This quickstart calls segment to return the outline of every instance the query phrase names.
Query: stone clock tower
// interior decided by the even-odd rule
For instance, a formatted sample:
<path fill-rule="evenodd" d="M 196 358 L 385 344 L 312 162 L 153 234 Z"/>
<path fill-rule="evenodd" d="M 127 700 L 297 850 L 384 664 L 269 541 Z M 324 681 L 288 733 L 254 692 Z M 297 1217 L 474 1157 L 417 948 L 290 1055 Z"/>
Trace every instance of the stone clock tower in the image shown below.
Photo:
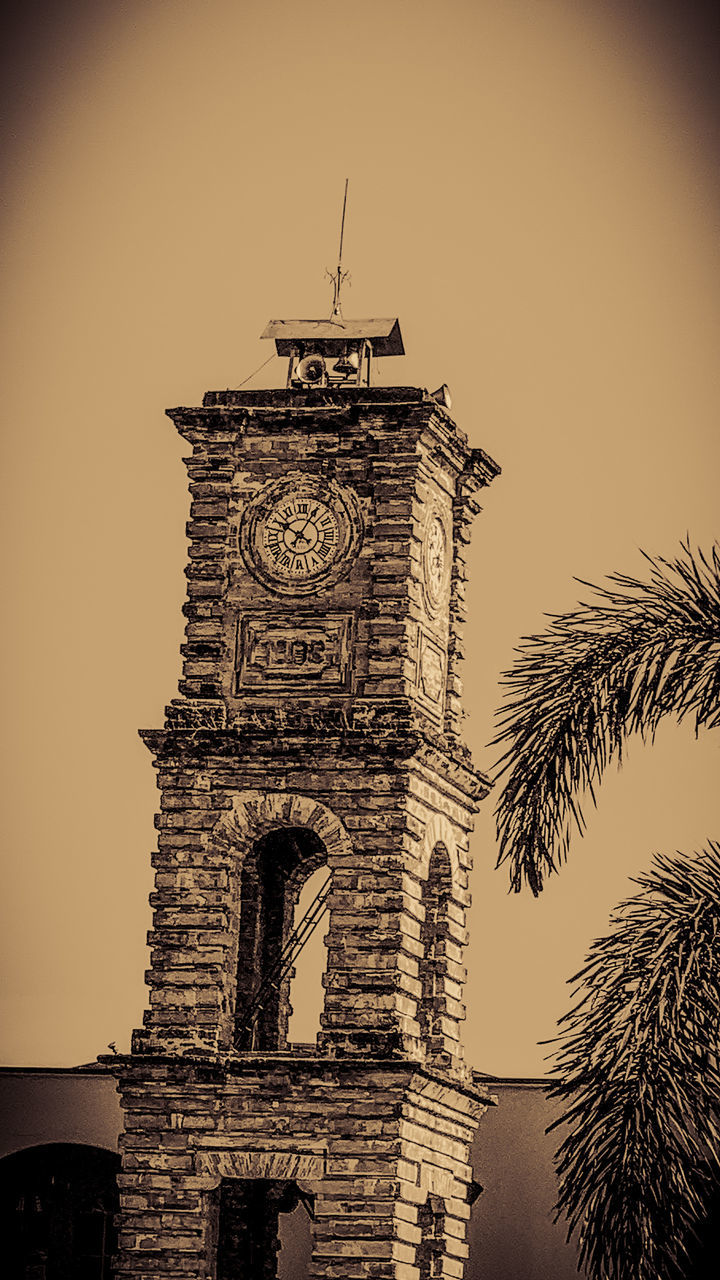
<path fill-rule="evenodd" d="M 128 1056 L 113 1059 L 125 1111 L 118 1275 L 123 1280 L 261 1280 L 294 1275 L 277 1245 L 280 1216 L 294 1211 L 312 1218 L 312 1280 L 419 1280 L 463 1276 L 471 1182 L 468 1154 L 478 1119 L 492 1099 L 472 1081 L 461 1047 L 470 829 L 487 781 L 474 769 L 460 735 L 466 548 L 480 490 L 499 469 L 451 420 L 442 395 L 408 387 L 370 387 L 370 357 L 403 354 L 398 321 L 271 322 L 265 333 L 289 359 L 288 386 L 278 390 L 209 392 L 202 407 L 173 409 L 169 415 L 193 451 L 187 460 L 192 495 L 183 678 L 163 728 L 141 734 L 154 757 L 161 795 L 147 1013 Z M 324 1010 L 316 1046 L 288 1043 L 292 964 L 307 933 L 324 918 L 327 947 Z M 319 867 L 327 872 L 304 920 L 295 911 L 302 886 Z"/>

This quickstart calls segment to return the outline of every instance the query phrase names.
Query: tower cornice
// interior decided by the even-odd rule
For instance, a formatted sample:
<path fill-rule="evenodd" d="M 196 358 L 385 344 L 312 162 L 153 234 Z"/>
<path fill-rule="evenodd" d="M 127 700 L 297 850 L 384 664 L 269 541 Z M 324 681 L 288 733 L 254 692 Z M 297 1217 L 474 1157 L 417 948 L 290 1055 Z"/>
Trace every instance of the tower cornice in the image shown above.
<path fill-rule="evenodd" d="M 488 794 L 492 785 L 489 777 L 474 766 L 467 749 L 449 748 L 441 739 L 421 730 L 404 731 L 398 727 L 353 727 L 350 722 L 341 727 L 333 715 L 314 710 L 279 723 L 276 717 L 248 719 L 240 725 L 224 728 L 190 727 L 140 730 L 138 734 L 157 760 L 187 759 L 195 762 L 213 757 L 238 761 L 247 756 L 274 758 L 299 757 L 321 761 L 348 757 L 370 765 L 408 765 L 415 763 L 428 768 L 447 784 L 451 784 L 471 801 L 478 802 Z"/>
<path fill-rule="evenodd" d="M 469 1070 L 462 1076 L 401 1057 L 349 1057 L 336 1058 L 314 1053 L 293 1052 L 225 1054 L 208 1054 L 186 1051 L 181 1055 L 141 1051 L 125 1055 L 103 1055 L 97 1060 L 117 1077 L 132 1077 L 139 1072 L 145 1073 L 149 1062 L 154 1072 L 177 1083 L 221 1084 L 246 1077 L 277 1075 L 289 1079 L 310 1076 L 340 1088 L 359 1083 L 371 1076 L 398 1080 L 422 1093 L 427 1086 L 439 1091 L 446 1104 L 453 1102 L 470 1115 L 481 1116 L 486 1109 L 497 1105 L 497 1097 L 479 1075 Z"/>
<path fill-rule="evenodd" d="M 315 432 L 339 430 L 342 426 L 359 428 L 370 435 L 377 432 L 396 434 L 401 426 L 416 430 L 418 438 L 428 430 L 433 442 L 454 469 L 479 488 L 489 484 L 500 472 L 500 466 L 483 450 L 469 445 L 467 435 L 455 422 L 449 413 L 426 389 L 414 387 L 346 388 L 288 389 L 272 389 L 257 391 L 210 391 L 205 393 L 202 406 L 177 406 L 166 411 L 181 435 L 197 447 L 211 441 L 217 445 L 225 437 L 228 445 L 240 435 L 253 429 L 254 419 L 262 422 L 263 432 L 286 432 L 289 427 L 296 431 L 303 424 Z M 388 419 L 373 418 L 373 410 L 395 410 Z"/>

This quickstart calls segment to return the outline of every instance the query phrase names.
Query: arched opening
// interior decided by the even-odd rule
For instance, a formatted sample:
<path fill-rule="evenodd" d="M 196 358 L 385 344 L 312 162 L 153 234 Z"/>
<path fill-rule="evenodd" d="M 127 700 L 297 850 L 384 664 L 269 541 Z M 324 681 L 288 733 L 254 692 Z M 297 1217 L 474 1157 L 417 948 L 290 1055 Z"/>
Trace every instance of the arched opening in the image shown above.
<path fill-rule="evenodd" d="M 273 1051 L 286 1046 L 290 1009 L 289 991 L 297 940 L 294 930 L 294 910 L 302 886 L 317 868 L 326 863 L 327 855 L 323 841 L 309 828 L 288 827 L 272 830 L 258 840 L 245 858 L 241 872 L 236 1014 L 234 1044 L 240 1050 Z"/>
<path fill-rule="evenodd" d="M 320 1022 L 324 1001 L 324 989 L 322 980 L 327 968 L 327 948 L 324 941 L 325 930 L 321 915 L 317 921 L 318 927 L 309 932 L 306 941 L 294 962 L 289 995 L 290 999 L 290 1016 L 288 1030 L 288 1038 L 292 1045 L 315 1045 L 320 1028 Z M 327 866 L 320 866 L 304 882 L 295 907 L 293 927 L 296 931 L 303 928 L 327 881 L 328 871 Z"/>
<path fill-rule="evenodd" d="M 428 1055 L 436 1056 L 444 1051 L 445 1045 L 442 1022 L 447 1012 L 445 983 L 448 967 L 447 942 L 448 936 L 447 915 L 452 886 L 452 874 L 448 848 L 440 841 L 433 848 L 430 858 L 427 878 L 423 885 L 421 901 L 424 909 L 424 919 L 421 931 L 423 954 L 419 969 L 421 991 L 418 1012 L 421 1039 Z"/>
<path fill-rule="evenodd" d="M 2 1242 L 3 1275 L 9 1280 L 110 1280 L 112 1256 L 116 1249 L 114 1218 L 118 1207 L 116 1179 L 120 1161 L 116 1153 L 98 1148 L 76 1144 L 48 1144 L 15 1153 L 0 1160 L 0 1238 Z"/>

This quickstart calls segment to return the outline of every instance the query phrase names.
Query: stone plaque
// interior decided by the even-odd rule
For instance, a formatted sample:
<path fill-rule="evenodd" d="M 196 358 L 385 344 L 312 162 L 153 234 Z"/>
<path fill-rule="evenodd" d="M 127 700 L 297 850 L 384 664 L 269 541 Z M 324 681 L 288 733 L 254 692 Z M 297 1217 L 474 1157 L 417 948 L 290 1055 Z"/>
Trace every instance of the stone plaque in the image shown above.
<path fill-rule="evenodd" d="M 417 678 L 418 690 L 424 701 L 431 705 L 436 712 L 441 714 L 444 706 L 445 696 L 445 654 L 444 649 L 436 638 L 420 629 L 418 635 L 418 655 Z"/>
<path fill-rule="evenodd" d="M 321 689 L 336 690 L 348 687 L 351 664 L 351 614 L 329 614 L 320 619 L 295 615 L 247 615 L 240 620 L 238 634 L 237 693 L 254 689 L 307 691 Z"/>

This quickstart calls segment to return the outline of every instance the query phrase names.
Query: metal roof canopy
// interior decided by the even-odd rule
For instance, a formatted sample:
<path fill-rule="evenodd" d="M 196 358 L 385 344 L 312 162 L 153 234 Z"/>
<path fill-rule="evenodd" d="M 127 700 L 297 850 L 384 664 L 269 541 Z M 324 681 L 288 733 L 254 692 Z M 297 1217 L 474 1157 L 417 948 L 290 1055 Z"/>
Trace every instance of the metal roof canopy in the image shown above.
<path fill-rule="evenodd" d="M 370 343 L 373 356 L 400 356 L 405 354 L 398 318 L 384 319 L 347 320 L 270 320 L 260 338 L 274 338 L 278 355 L 292 356 L 300 345 L 327 356 L 341 355 L 349 344 Z"/>

